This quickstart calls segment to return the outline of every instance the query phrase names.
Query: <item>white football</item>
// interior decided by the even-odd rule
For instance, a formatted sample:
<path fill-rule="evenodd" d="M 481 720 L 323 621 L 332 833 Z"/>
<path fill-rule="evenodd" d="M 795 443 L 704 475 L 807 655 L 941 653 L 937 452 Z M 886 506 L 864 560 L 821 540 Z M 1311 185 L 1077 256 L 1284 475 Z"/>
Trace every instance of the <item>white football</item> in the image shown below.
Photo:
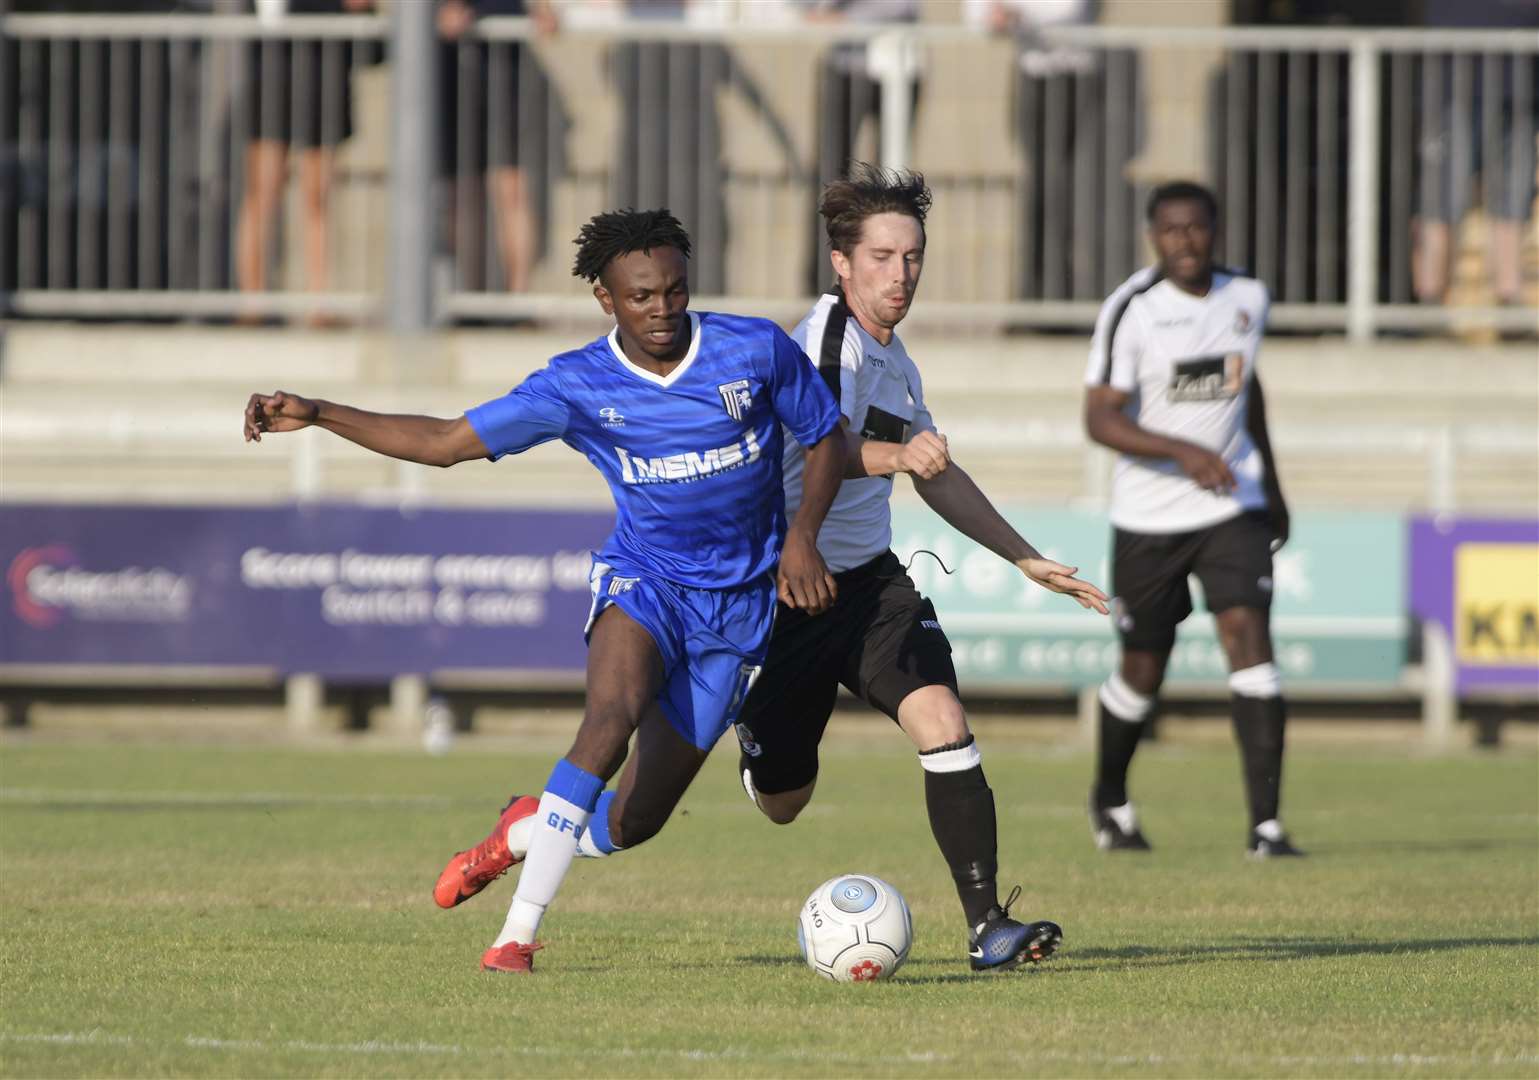
<path fill-rule="evenodd" d="M 906 961 L 912 942 L 912 919 L 902 894 L 887 882 L 868 874 L 842 874 L 819 885 L 806 900 L 799 914 L 798 939 L 806 963 L 824 977 L 837 981 L 871 981 L 889 977 Z"/>

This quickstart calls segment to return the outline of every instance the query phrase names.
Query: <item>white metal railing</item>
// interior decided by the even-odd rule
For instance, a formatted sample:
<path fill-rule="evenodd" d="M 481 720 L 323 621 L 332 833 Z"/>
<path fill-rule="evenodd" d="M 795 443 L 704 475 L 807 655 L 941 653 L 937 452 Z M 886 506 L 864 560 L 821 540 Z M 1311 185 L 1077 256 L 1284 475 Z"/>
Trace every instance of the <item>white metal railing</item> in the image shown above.
<path fill-rule="evenodd" d="M 1535 308 L 1484 302 L 1441 306 L 1437 251 L 1449 243 L 1447 224 L 1478 202 L 1519 245 L 1530 245 L 1539 32 L 1117 27 L 1051 27 L 1029 49 L 1066 57 L 1064 64 L 1025 66 L 1014 47 L 962 27 L 639 22 L 539 37 L 527 19 L 482 19 L 456 43 L 434 42 L 430 4 L 395 4 L 392 16 L 0 16 L 0 45 L 15 64 L 20 100 L 0 103 L 11 195 L 0 206 L 0 288 L 22 314 L 389 317 L 406 330 L 443 318 L 551 317 L 592 307 L 565 269 L 568 239 L 588 214 L 611 205 L 670 205 L 696 237 L 695 291 L 724 307 L 779 315 L 800 308 L 827 272 L 813 205 L 835 155 L 857 153 L 926 170 L 938 197 L 923 319 L 999 325 L 1088 325 L 1101 298 L 1143 260 L 1141 204 L 1153 181 L 1183 172 L 1211 182 L 1223 203 L 1224 256 L 1266 279 L 1277 301 L 1273 325 L 1371 335 L 1381 329 L 1534 328 Z M 358 114 L 358 139 L 337 152 L 324 193 L 332 233 L 320 243 L 303 221 L 286 233 L 307 254 L 275 285 L 276 242 L 252 240 L 281 213 L 253 208 L 254 191 L 272 200 L 251 147 L 283 111 L 290 145 L 311 110 L 322 127 L 339 107 L 361 99 L 385 103 Z M 1173 99 L 1205 135 L 1206 149 L 1165 161 L 1152 113 Z M 1155 68 L 1182 59 L 1181 87 Z M 972 84 L 1005 89 L 981 99 Z M 370 68 L 388 43 L 389 64 Z"/>

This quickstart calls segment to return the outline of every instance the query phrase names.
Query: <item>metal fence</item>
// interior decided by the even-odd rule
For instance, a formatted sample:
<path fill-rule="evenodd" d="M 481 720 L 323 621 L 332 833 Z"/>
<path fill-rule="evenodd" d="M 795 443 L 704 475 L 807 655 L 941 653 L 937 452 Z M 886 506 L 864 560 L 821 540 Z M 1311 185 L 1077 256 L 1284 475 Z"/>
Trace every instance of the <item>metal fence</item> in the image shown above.
<path fill-rule="evenodd" d="M 384 192 L 384 170 L 356 153 L 337 152 L 354 133 L 354 90 L 366 67 L 383 60 L 387 22 L 370 17 L 293 17 L 270 23 L 248 16 L 8 16 L 4 21 L 0 122 L 4 124 L 4 196 L 0 224 L 0 289 L 11 289 L 18 310 L 93 315 L 177 316 L 195 314 L 258 318 L 278 314 L 364 315 L 379 287 L 365 269 L 386 256 L 380 234 L 362 225 L 371 192 Z M 294 280 L 286 280 L 279 254 L 287 246 L 301 251 Z"/>
<path fill-rule="evenodd" d="M 1275 296 L 1274 325 L 1352 332 L 1463 326 L 1532 330 L 1539 33 L 1060 27 L 1027 44 L 952 27 L 698 26 L 657 21 L 539 35 L 526 19 L 482 19 L 453 41 L 436 39 L 429 4 L 396 4 L 392 16 L 7 16 L 0 20 L 0 177 L 0 291 L 19 314 L 389 319 L 407 329 L 444 319 L 591 316 L 593 302 L 568 274 L 569 240 L 590 214 L 615 205 L 669 205 L 688 225 L 697 246 L 692 285 L 704 302 L 791 320 L 828 275 L 815 209 L 820 181 L 849 156 L 923 169 L 936 192 L 924 296 L 913 318 L 979 325 L 1087 326 L 1105 294 L 1143 261 L 1142 203 L 1153 183 L 1183 175 L 1207 181 L 1221 196 L 1223 257 L 1262 276 Z M 1456 267 L 1461 222 L 1481 221 L 1492 272 Z"/>

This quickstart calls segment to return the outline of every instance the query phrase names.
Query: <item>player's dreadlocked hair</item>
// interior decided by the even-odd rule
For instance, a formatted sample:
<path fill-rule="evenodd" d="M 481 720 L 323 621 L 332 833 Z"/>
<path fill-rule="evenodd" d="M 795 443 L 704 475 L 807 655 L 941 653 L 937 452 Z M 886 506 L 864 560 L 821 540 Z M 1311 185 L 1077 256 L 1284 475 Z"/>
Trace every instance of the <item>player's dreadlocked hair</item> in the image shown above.
<path fill-rule="evenodd" d="M 851 164 L 848 178 L 831 183 L 824 191 L 819 208 L 831 246 L 849 256 L 859 242 L 865 219 L 876 214 L 891 212 L 912 216 L 922 228 L 933 199 L 921 173 L 888 169 L 862 162 Z"/>
<path fill-rule="evenodd" d="M 604 269 L 613 258 L 637 251 L 649 252 L 656 247 L 674 247 L 687 258 L 691 250 L 691 241 L 681 223 L 665 208 L 643 211 L 628 209 L 599 213 L 583 226 L 574 242 L 579 247 L 573 266 L 573 275 L 592 283 L 598 280 Z"/>

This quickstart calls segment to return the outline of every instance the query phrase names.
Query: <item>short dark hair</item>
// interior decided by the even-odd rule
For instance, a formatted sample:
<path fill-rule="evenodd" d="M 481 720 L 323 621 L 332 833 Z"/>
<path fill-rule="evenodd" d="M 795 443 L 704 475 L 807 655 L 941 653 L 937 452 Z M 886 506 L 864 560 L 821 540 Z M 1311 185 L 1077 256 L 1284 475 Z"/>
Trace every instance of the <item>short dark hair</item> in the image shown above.
<path fill-rule="evenodd" d="M 891 212 L 912 216 L 922 228 L 933 199 L 921 173 L 889 169 L 863 162 L 856 162 L 851 165 L 847 178 L 830 183 L 824 190 L 819 207 L 830 243 L 836 249 L 849 256 L 860 240 L 865 219 L 876 214 Z"/>
<path fill-rule="evenodd" d="M 1192 200 L 1202 203 L 1207 210 L 1211 221 L 1216 223 L 1218 218 L 1218 206 L 1216 197 L 1210 189 L 1198 183 L 1183 180 L 1171 182 L 1158 186 L 1151 192 L 1146 205 L 1146 220 L 1152 223 L 1159 206 L 1166 202 L 1182 200 Z"/>
<path fill-rule="evenodd" d="M 597 214 L 582 226 L 574 242 L 578 248 L 572 271 L 573 275 L 592 283 L 598 280 L 611 259 L 636 251 L 648 252 L 657 247 L 674 247 L 687 258 L 691 250 L 690 238 L 680 222 L 665 208 L 641 211 L 629 208 Z"/>

